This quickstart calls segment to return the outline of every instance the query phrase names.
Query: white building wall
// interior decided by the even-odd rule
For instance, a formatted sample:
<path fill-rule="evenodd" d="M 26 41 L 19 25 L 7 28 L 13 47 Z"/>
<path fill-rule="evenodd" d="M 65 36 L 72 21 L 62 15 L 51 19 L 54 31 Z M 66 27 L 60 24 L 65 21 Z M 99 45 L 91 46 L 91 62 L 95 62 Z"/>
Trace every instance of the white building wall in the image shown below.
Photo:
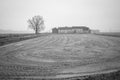
<path fill-rule="evenodd" d="M 57 33 L 86 33 L 90 32 L 86 30 L 86 31 L 82 29 L 67 29 L 63 30 L 65 29 L 61 29 L 57 31 L 59 32 Z"/>
<path fill-rule="evenodd" d="M 76 33 L 83 33 L 83 29 L 76 29 Z"/>

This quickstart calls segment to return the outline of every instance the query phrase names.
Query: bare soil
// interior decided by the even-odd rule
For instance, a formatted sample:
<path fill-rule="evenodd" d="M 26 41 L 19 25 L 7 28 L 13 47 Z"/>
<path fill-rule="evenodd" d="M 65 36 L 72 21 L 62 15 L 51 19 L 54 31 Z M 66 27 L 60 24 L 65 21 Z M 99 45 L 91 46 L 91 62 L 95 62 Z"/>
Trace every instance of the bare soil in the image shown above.
<path fill-rule="evenodd" d="M 120 38 L 118 37 L 103 36 L 88 34 L 54 34 L 48 36 L 40 37 L 23 41 L 18 42 L 6 45 L 0 47 L 0 77 L 6 77 L 4 76 L 11 77 L 19 76 L 22 77 L 26 77 L 28 78 L 32 76 L 32 77 L 37 78 L 46 78 L 44 79 L 51 78 L 55 78 L 53 79 L 60 78 L 65 78 L 79 76 L 84 76 L 100 74 L 108 73 L 112 72 L 117 71 L 120 69 Z"/>

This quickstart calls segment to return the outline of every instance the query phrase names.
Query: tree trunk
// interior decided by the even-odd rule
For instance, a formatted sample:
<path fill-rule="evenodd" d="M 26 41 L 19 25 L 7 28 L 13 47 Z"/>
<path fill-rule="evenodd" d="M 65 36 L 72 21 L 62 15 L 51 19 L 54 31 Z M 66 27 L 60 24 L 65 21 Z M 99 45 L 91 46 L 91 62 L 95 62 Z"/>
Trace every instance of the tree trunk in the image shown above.
<path fill-rule="evenodd" d="M 36 28 L 35 33 L 36 34 L 38 34 L 38 30 Z"/>
<path fill-rule="evenodd" d="M 38 29 L 36 25 L 35 35 L 36 34 L 38 34 Z"/>

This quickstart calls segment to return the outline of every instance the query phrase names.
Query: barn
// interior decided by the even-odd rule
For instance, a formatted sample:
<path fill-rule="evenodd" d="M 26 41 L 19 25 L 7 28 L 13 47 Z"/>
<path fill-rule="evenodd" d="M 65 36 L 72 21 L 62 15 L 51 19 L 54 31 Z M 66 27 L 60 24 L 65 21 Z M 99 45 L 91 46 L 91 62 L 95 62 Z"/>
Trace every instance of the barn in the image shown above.
<path fill-rule="evenodd" d="M 61 33 L 68 34 L 81 33 L 90 33 L 90 29 L 88 27 L 84 26 L 74 26 L 70 27 L 62 27 L 54 28 L 52 29 L 52 33 Z"/>

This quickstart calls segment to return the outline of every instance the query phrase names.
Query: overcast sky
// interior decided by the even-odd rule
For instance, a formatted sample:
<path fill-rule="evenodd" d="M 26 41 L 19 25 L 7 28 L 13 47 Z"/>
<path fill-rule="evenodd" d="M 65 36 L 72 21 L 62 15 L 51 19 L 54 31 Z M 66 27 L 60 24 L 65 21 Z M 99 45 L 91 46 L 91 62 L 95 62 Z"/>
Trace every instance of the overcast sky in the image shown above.
<path fill-rule="evenodd" d="M 29 30 L 27 20 L 32 17 L 36 15 L 40 15 L 44 17 L 45 23 L 46 28 L 45 31 L 49 31 L 50 29 L 54 27 L 67 26 L 87 26 L 91 28 L 92 29 L 98 29 L 102 31 L 112 31 L 112 32 L 116 31 L 120 31 L 120 0 L 0 0 L 0 29 L 20 30 Z"/>

